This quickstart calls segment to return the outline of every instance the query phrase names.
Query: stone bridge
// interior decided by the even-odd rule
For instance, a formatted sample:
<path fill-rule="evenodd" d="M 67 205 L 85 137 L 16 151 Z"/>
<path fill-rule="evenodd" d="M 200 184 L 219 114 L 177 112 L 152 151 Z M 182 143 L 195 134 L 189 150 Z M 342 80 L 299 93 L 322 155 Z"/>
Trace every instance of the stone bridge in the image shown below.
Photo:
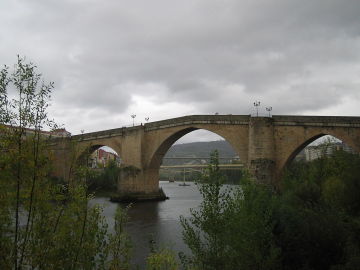
<path fill-rule="evenodd" d="M 137 167 L 139 171 L 135 174 L 131 174 L 121 177 L 118 184 L 118 191 L 123 192 L 146 193 L 158 192 L 159 170 L 163 157 L 171 146 L 181 137 L 195 130 L 202 129 L 218 134 L 230 143 L 252 175 L 260 181 L 266 181 L 277 186 L 283 170 L 304 147 L 313 141 L 325 135 L 331 135 L 343 141 L 356 151 L 360 153 L 360 117 L 314 116 L 285 116 L 275 115 L 271 117 L 254 117 L 247 115 L 192 115 L 149 123 L 128 128 L 120 128 L 77 135 L 59 141 L 54 144 L 55 158 L 55 175 L 67 179 L 73 163 L 85 152 L 94 150 L 102 146 L 108 146 L 115 150 L 122 159 L 124 165 Z"/>

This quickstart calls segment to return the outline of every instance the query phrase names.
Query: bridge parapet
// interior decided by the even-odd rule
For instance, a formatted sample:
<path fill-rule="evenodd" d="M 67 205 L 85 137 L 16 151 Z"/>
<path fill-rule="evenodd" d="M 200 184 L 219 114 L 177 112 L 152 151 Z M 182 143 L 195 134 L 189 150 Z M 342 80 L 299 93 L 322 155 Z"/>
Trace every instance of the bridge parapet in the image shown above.
<path fill-rule="evenodd" d="M 125 127 L 112 129 L 101 131 L 87 133 L 71 136 L 71 139 L 75 141 L 85 141 L 114 137 L 123 136 L 128 133 L 131 133 L 132 131 L 136 131 L 142 128 L 142 126 L 136 126 L 134 127 Z"/>
<path fill-rule="evenodd" d="M 280 115 L 272 115 L 274 125 L 281 126 L 307 126 L 328 127 L 360 127 L 360 117 L 344 116 L 302 116 Z"/>
<path fill-rule="evenodd" d="M 120 136 L 122 136 L 136 130 L 143 128 L 148 131 L 184 125 L 201 124 L 234 125 L 248 125 L 251 118 L 256 118 L 249 115 L 189 115 L 191 116 L 186 116 L 169 119 L 147 123 L 143 126 L 125 127 L 118 128 L 101 131 L 87 133 L 71 136 L 71 140 L 82 141 Z M 321 126 L 325 127 L 328 126 L 335 127 L 333 126 L 344 127 L 360 127 L 360 117 L 346 116 L 303 116 L 281 115 L 273 115 L 272 117 L 274 125 L 281 126 Z M 255 117 L 258 118 L 269 118 L 267 117 Z"/>
<path fill-rule="evenodd" d="M 133 131 L 138 130 L 144 128 L 145 131 L 150 131 L 160 129 L 185 125 L 205 124 L 228 125 L 248 125 L 249 123 L 250 115 L 191 115 L 187 116 L 181 117 L 158 121 L 147 123 L 143 125 L 131 127 L 125 127 L 112 129 L 101 131 L 87 133 L 71 136 L 71 139 L 77 141 L 84 141 L 105 138 L 120 136 L 123 136 Z"/>
<path fill-rule="evenodd" d="M 149 131 L 153 130 L 179 126 L 184 125 L 206 124 L 229 125 L 248 125 L 249 121 L 250 115 L 192 115 L 159 121 L 158 121 L 145 124 L 145 131 Z"/>

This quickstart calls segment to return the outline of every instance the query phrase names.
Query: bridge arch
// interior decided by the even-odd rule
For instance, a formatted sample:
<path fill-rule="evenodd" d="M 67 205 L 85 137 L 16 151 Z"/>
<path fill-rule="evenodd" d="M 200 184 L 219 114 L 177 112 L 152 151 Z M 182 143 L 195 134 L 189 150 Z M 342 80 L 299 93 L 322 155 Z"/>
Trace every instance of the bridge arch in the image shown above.
<path fill-rule="evenodd" d="M 173 144 L 182 137 L 198 129 L 193 127 L 189 127 L 178 131 L 168 137 L 160 143 L 154 153 L 153 153 L 151 158 L 147 167 L 152 168 L 159 168 L 162 162 L 162 159 Z"/>
<path fill-rule="evenodd" d="M 154 144 L 148 159 L 146 163 L 145 169 L 149 177 L 148 181 L 152 182 L 154 181 L 158 181 L 159 171 L 163 158 L 172 145 L 178 140 L 187 134 L 197 130 L 205 130 L 220 136 L 230 144 L 234 150 L 239 156 L 241 161 L 245 163 L 247 162 L 248 134 L 248 130 L 246 125 L 240 134 L 238 129 L 231 130 L 231 127 L 226 128 L 217 126 L 218 127 L 209 125 L 195 125 L 169 128 L 167 132 L 163 132 L 158 134 L 159 136 L 157 140 Z"/>
<path fill-rule="evenodd" d="M 285 170 L 291 163 L 300 152 L 305 149 L 306 145 L 307 146 L 318 139 L 327 135 L 329 134 L 318 134 L 308 139 L 299 145 L 294 149 L 293 150 L 287 158 L 282 170 Z"/>
<path fill-rule="evenodd" d="M 336 132 L 332 131 L 334 132 L 320 132 L 315 135 L 313 134 L 304 139 L 303 142 L 300 143 L 294 147 L 290 149 L 288 150 L 290 150 L 285 157 L 286 158 L 280 170 L 280 176 L 286 170 L 298 154 L 307 146 L 313 142 L 325 136 L 330 136 L 337 139 L 341 141 L 350 147 L 355 151 L 360 154 L 360 149 L 357 144 L 353 138 L 353 136 L 349 136 L 348 132 Z"/>
<path fill-rule="evenodd" d="M 101 156 L 105 155 L 104 153 L 105 153 L 114 154 L 112 155 L 118 158 L 120 158 L 121 157 L 119 153 L 113 148 L 108 145 L 104 144 L 90 144 L 80 150 L 75 158 L 76 159 L 75 164 L 89 166 L 95 168 L 97 164 L 94 164 L 99 162 L 102 163 L 107 162 L 104 160 L 108 158 L 104 156 L 102 160 L 98 160 L 97 161 L 98 157 L 91 157 L 96 151 L 101 149 L 105 152 L 101 154 Z M 90 160 L 93 164 L 89 164 L 89 158 Z"/>

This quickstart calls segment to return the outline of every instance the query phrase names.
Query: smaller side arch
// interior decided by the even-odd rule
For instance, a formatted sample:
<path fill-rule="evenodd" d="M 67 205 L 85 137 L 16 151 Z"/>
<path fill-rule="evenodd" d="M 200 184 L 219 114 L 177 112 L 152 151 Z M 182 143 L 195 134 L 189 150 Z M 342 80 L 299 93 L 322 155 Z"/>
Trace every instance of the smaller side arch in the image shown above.
<path fill-rule="evenodd" d="M 298 154 L 307 146 L 316 140 L 322 137 L 327 136 L 331 136 L 343 142 L 354 149 L 355 151 L 359 152 L 357 148 L 353 148 L 354 147 L 351 140 L 349 142 L 348 138 L 343 138 L 345 137 L 340 135 L 342 134 L 337 134 L 328 132 L 326 133 L 320 133 L 311 137 L 307 139 L 302 143 L 296 147 L 295 148 L 287 157 L 285 161 L 281 167 L 280 166 L 279 176 L 280 178 L 286 168 L 291 164 L 291 163 Z"/>
<path fill-rule="evenodd" d="M 92 153 L 98 149 L 106 145 L 98 144 L 93 144 L 95 145 L 90 144 L 81 149 L 77 154 L 76 158 L 74 159 L 76 160 L 75 163 L 77 165 L 86 165 L 87 159 L 91 153 Z"/>
<path fill-rule="evenodd" d="M 119 153 L 113 148 L 105 144 L 89 144 L 80 150 L 75 158 L 75 164 L 78 165 L 88 165 L 88 160 L 89 158 L 94 152 L 102 147 L 107 147 L 114 151 L 117 157 L 120 157 Z"/>
<path fill-rule="evenodd" d="M 316 135 L 312 137 L 305 141 L 301 144 L 294 150 L 292 152 L 288 157 L 286 160 L 286 161 L 281 170 L 282 171 L 288 167 L 295 158 L 305 147 L 313 142 L 318 139 L 324 136 L 329 135 L 327 134 L 322 133 L 317 135 Z"/>

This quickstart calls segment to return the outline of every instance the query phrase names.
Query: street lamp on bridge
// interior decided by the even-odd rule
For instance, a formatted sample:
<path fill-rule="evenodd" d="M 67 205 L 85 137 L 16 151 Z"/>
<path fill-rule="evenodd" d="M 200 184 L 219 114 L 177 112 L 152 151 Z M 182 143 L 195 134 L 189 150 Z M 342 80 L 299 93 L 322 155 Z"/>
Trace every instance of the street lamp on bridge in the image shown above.
<path fill-rule="evenodd" d="M 134 120 L 136 116 L 136 114 L 132 114 L 131 117 L 133 120 L 133 127 L 134 125 Z"/>
<path fill-rule="evenodd" d="M 270 106 L 271 107 L 266 107 L 266 112 L 267 110 L 270 118 L 271 116 L 272 107 Z"/>
<path fill-rule="evenodd" d="M 258 118 L 258 108 L 260 105 L 260 101 L 256 101 L 255 100 L 254 105 L 256 109 L 256 115 Z"/>

